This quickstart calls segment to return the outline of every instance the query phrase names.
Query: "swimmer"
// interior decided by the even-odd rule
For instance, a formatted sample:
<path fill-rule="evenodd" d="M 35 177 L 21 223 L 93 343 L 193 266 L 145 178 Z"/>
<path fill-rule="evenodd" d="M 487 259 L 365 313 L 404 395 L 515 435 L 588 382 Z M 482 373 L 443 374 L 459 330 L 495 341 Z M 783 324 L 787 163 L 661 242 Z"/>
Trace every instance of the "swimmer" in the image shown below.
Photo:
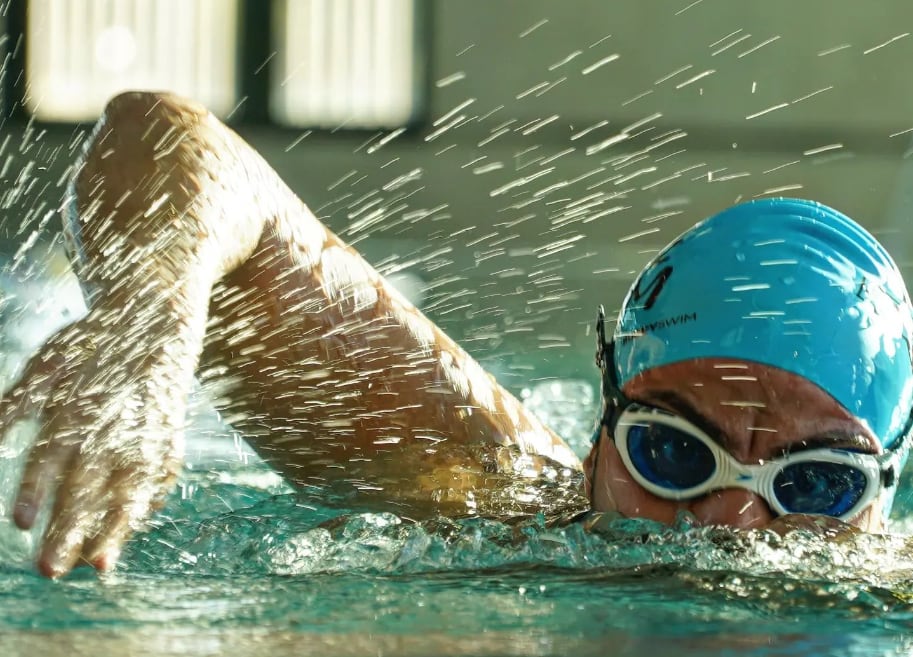
<path fill-rule="evenodd" d="M 873 532 L 882 528 L 908 448 L 913 391 L 910 301 L 897 268 L 871 236 L 837 211 L 805 201 L 763 200 L 732 208 L 682 235 L 641 273 L 624 302 L 611 340 L 602 313 L 596 322 L 605 411 L 590 454 L 582 465 L 565 444 L 315 217 L 254 151 L 203 107 L 170 94 L 132 92 L 110 101 L 75 171 L 64 213 L 71 259 L 90 308 L 86 317 L 56 333 L 29 362 L 0 409 L 3 432 L 27 416 L 40 420 L 39 435 L 26 464 L 12 513 L 18 527 L 31 528 L 45 499 L 54 499 L 37 558 L 40 572 L 56 578 L 83 562 L 102 570 L 113 567 L 125 540 L 147 520 L 173 486 L 183 461 L 183 423 L 194 375 L 214 384 L 214 403 L 268 463 L 297 487 L 351 485 L 371 505 L 411 516 L 476 511 L 511 475 L 523 471 L 582 471 L 588 507 L 669 522 L 686 510 L 701 523 L 755 528 L 792 513 L 834 518 Z M 515 511 L 533 511 L 517 496 Z"/>
<path fill-rule="evenodd" d="M 901 274 L 883 247 L 863 228 L 841 213 L 817 203 L 790 199 L 763 199 L 735 206 L 693 227 L 660 253 L 639 275 L 624 301 L 612 340 L 607 342 L 602 315 L 598 321 L 598 360 L 603 376 L 604 415 L 585 465 L 593 508 L 669 522 L 684 508 L 702 523 L 751 528 L 768 526 L 775 518 L 795 514 L 835 518 L 869 531 L 880 531 L 889 512 L 913 434 L 913 308 Z"/>

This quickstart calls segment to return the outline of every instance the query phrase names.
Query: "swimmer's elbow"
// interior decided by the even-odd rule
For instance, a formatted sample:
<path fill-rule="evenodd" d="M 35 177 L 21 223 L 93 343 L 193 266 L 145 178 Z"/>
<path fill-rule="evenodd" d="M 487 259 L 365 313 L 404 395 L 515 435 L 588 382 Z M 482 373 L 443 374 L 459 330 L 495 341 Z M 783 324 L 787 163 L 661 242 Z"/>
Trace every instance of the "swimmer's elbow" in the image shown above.
<path fill-rule="evenodd" d="M 221 276 L 248 260 L 255 250 L 268 223 L 283 215 L 300 213 L 302 205 L 274 171 L 249 145 L 197 102 L 167 92 L 151 91 L 128 91 L 111 98 L 86 148 L 85 156 L 75 171 L 73 189 L 77 221 L 71 221 L 68 230 L 79 238 L 83 258 L 93 263 L 129 257 L 123 248 L 138 248 L 144 254 L 161 255 L 172 264 L 178 251 L 182 260 L 197 261 Z"/>
<path fill-rule="evenodd" d="M 156 119 L 169 121 L 181 117 L 198 119 L 208 114 L 206 108 L 198 102 L 165 91 L 132 90 L 119 93 L 110 99 L 103 110 L 102 123 L 109 124 L 119 124 L 126 121 L 144 124 Z"/>

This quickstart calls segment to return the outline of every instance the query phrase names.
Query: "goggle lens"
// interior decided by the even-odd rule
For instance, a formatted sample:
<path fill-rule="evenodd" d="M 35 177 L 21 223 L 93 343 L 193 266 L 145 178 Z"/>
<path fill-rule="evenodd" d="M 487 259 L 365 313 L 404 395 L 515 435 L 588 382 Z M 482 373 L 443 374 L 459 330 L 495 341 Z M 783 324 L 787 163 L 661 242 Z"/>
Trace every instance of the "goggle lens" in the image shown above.
<path fill-rule="evenodd" d="M 784 466 L 774 479 L 774 491 L 778 500 L 785 510 L 791 513 L 820 514 L 839 517 L 846 513 L 858 503 L 864 494 L 867 486 L 867 479 L 864 473 L 857 468 L 846 464 L 827 462 L 803 462 Z"/>
<path fill-rule="evenodd" d="M 653 493 L 663 496 L 663 491 L 700 495 L 702 486 L 713 486 L 721 465 L 708 439 L 673 425 L 681 420 L 671 422 L 632 418 L 630 422 L 621 421 L 616 428 L 624 427 L 623 437 L 630 463 L 640 476 L 655 487 Z M 782 464 L 773 475 L 772 486 L 765 495 L 774 497 L 784 513 L 816 514 L 841 518 L 851 512 L 863 499 L 870 484 L 868 472 L 852 464 L 837 461 L 808 459 Z"/>
<path fill-rule="evenodd" d="M 643 477 L 657 485 L 668 489 L 683 490 L 693 488 L 708 480 L 714 473 L 717 467 L 716 459 L 711 451 L 700 439 L 672 427 L 658 423 L 651 422 L 642 424 L 632 424 L 627 429 L 627 447 L 633 464 Z"/>

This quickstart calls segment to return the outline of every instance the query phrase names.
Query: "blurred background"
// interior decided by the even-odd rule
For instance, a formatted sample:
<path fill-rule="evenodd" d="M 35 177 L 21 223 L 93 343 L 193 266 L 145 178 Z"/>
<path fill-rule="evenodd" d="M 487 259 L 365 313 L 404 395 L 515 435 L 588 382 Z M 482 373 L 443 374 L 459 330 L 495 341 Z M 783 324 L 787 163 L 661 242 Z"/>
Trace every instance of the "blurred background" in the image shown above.
<path fill-rule="evenodd" d="M 514 392 L 552 409 L 554 423 L 569 422 L 563 433 L 581 431 L 579 407 L 595 404 L 592 327 L 598 304 L 617 309 L 634 274 L 655 252 L 689 225 L 737 201 L 767 195 L 795 195 L 825 202 L 856 218 L 881 238 L 910 278 L 913 116 L 913 6 L 906 0 L 882 0 L 876 6 L 851 0 L 769 0 L 760 4 L 718 0 L 0 0 L 0 57 L 3 61 L 0 130 L 0 250 L 5 255 L 6 317 L 17 317 L 3 353 L 27 350 L 53 326 L 81 311 L 77 292 L 60 252 L 58 213 L 69 167 L 106 99 L 121 89 L 170 89 L 201 100 L 252 143 L 326 224 L 359 249 Z"/>

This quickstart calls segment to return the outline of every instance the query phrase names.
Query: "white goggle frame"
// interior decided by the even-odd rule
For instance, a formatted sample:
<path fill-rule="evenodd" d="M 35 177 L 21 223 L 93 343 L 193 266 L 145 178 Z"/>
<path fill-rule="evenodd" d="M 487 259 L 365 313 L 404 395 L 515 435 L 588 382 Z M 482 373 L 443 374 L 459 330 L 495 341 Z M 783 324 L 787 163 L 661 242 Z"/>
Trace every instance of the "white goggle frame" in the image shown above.
<path fill-rule="evenodd" d="M 633 404 L 620 414 L 612 432 L 615 445 L 628 471 L 638 484 L 651 493 L 664 499 L 680 501 L 696 498 L 716 490 L 735 488 L 748 490 L 762 497 L 776 514 L 783 515 L 796 512 L 785 509 L 778 499 L 774 486 L 775 477 L 788 465 L 806 462 L 820 463 L 825 462 L 851 466 L 864 474 L 866 481 L 865 489 L 857 502 L 837 519 L 848 521 L 873 503 L 884 489 L 883 474 L 897 458 L 897 454 L 887 453 L 879 455 L 856 453 L 838 449 L 821 448 L 802 451 L 755 465 L 747 465 L 738 461 L 720 445 L 700 429 L 680 416 L 655 408 Z M 657 484 L 645 478 L 634 465 L 628 449 L 628 431 L 631 426 L 648 426 L 652 424 L 661 424 L 698 439 L 709 449 L 715 459 L 716 470 L 706 481 L 687 489 L 672 489 Z M 827 515 L 809 513 L 805 515 Z"/>

